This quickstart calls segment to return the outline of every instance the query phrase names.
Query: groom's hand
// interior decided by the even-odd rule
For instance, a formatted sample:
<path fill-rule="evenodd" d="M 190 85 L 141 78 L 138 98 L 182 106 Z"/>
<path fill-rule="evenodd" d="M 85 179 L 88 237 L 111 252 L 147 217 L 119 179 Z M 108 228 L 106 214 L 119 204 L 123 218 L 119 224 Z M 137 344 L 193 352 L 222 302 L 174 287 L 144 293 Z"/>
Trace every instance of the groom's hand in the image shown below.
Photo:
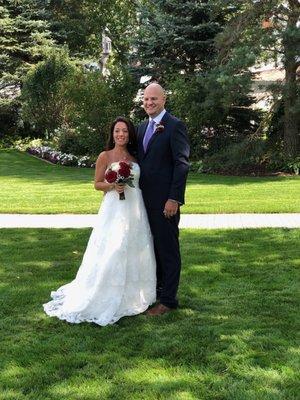
<path fill-rule="evenodd" d="M 170 200 L 170 199 L 166 202 L 163 213 L 166 218 L 169 218 L 173 216 L 177 213 L 178 209 L 178 203 L 174 200 Z"/>

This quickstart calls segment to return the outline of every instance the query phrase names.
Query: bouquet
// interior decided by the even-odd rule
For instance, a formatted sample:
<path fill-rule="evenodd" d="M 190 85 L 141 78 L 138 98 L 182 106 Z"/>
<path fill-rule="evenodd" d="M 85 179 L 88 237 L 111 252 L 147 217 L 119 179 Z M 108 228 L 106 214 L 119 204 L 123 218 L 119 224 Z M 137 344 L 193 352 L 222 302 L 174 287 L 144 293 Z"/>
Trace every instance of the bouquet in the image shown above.
<path fill-rule="evenodd" d="M 130 186 L 130 187 L 134 187 L 133 182 L 132 165 L 126 162 L 122 161 L 118 162 L 116 162 L 112 163 L 105 173 L 105 179 L 107 183 L 126 184 Z M 119 194 L 119 199 L 121 200 L 125 200 L 125 196 L 124 192 L 120 193 Z"/>

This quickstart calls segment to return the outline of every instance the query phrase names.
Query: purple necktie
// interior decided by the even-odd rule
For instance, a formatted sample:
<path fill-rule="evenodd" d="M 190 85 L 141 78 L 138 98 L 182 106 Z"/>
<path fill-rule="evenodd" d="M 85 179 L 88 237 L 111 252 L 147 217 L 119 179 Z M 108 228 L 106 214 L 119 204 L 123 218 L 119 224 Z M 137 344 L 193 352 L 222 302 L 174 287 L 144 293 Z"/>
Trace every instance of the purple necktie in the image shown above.
<path fill-rule="evenodd" d="M 155 122 L 154 120 L 151 120 L 148 124 L 143 141 L 143 143 L 144 151 L 146 152 L 148 144 L 154 132 Z"/>

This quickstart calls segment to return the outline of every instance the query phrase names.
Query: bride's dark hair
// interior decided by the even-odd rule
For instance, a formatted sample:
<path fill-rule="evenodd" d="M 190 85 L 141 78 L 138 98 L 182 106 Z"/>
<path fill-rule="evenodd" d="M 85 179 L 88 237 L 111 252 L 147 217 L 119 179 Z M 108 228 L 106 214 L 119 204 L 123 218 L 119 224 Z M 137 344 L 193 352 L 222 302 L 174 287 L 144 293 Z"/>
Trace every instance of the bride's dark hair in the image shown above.
<path fill-rule="evenodd" d="M 135 157 L 136 157 L 137 149 L 137 138 L 135 128 L 132 122 L 128 119 L 122 116 L 118 116 L 112 123 L 110 129 L 110 134 L 107 142 L 106 149 L 106 150 L 110 150 L 114 148 L 114 143 L 113 134 L 115 126 L 118 122 L 122 122 L 126 124 L 128 130 L 129 136 L 129 140 L 127 144 L 127 149 L 130 154 Z"/>

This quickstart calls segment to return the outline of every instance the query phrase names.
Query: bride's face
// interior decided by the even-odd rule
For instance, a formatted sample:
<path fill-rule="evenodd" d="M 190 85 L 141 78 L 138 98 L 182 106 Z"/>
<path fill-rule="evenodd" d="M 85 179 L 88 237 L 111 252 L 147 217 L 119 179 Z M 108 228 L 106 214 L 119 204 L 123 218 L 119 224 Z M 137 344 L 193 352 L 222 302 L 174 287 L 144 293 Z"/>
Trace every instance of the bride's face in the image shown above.
<path fill-rule="evenodd" d="M 128 143 L 129 139 L 129 134 L 127 126 L 124 122 L 117 122 L 114 128 L 113 135 L 114 143 L 120 146 L 124 146 Z"/>

